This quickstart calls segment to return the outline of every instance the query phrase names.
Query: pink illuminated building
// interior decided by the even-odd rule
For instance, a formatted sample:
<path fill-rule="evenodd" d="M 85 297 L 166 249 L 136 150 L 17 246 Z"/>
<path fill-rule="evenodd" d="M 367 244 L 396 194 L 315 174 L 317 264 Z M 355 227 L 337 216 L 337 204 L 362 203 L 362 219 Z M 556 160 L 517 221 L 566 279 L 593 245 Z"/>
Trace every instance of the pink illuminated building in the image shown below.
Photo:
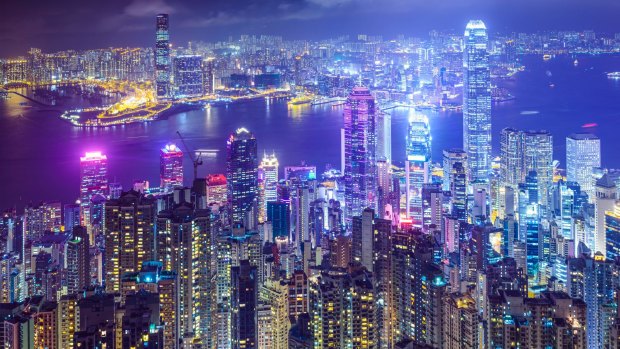
<path fill-rule="evenodd" d="M 160 176 L 162 189 L 169 190 L 173 189 L 174 187 L 183 186 L 183 152 L 174 144 L 170 143 L 160 150 Z"/>
<path fill-rule="evenodd" d="M 99 151 L 96 152 L 87 152 L 84 156 L 80 158 L 80 221 L 83 226 L 90 227 L 91 223 L 91 198 L 96 195 L 108 196 L 107 158 L 107 157 Z"/>

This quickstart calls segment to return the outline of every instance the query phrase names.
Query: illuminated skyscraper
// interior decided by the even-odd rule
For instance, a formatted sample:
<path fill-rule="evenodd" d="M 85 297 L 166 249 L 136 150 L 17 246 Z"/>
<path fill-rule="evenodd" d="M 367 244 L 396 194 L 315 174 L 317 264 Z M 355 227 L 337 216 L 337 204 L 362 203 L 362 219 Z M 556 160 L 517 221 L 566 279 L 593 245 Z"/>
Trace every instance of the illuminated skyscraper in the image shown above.
<path fill-rule="evenodd" d="M 257 267 L 253 265 L 247 260 L 241 260 L 239 266 L 232 267 L 231 272 L 231 284 L 232 314 L 231 337 L 233 349 L 244 349 L 257 348 L 258 339 L 257 316 L 258 294 L 258 276 Z"/>
<path fill-rule="evenodd" d="M 501 186 L 509 186 L 514 189 L 518 189 L 518 184 L 523 181 L 522 159 L 522 151 L 521 132 L 512 128 L 504 128 L 501 132 L 501 152 L 500 175 L 500 180 Z"/>
<path fill-rule="evenodd" d="M 67 258 L 66 276 L 67 280 L 67 290 L 68 294 L 74 294 L 81 291 L 91 283 L 90 268 L 89 236 L 85 228 L 81 226 L 73 227 L 72 235 L 73 237 L 67 244 Z"/>
<path fill-rule="evenodd" d="M 256 222 L 258 211 L 257 213 L 258 173 L 257 140 L 246 128 L 240 128 L 230 135 L 227 144 L 227 188 L 228 204 L 230 208 L 232 223 L 245 223 L 247 218 L 252 219 Z"/>
<path fill-rule="evenodd" d="M 174 144 L 170 143 L 160 150 L 160 173 L 161 187 L 167 190 L 170 190 L 178 186 L 183 186 L 183 152 Z"/>
<path fill-rule="evenodd" d="M 345 187 L 345 222 L 347 226 L 351 226 L 352 217 L 360 215 L 365 208 L 369 207 L 374 208 L 375 204 L 376 180 L 376 115 L 377 111 L 374 98 L 368 89 L 363 87 L 355 87 L 347 99 L 344 110 L 345 171 L 344 175 Z"/>
<path fill-rule="evenodd" d="M 618 198 L 617 186 L 608 174 L 604 174 L 601 178 L 596 181 L 595 190 L 596 193 L 594 201 L 595 211 L 595 237 L 594 246 L 589 246 L 593 252 L 600 252 L 603 256 L 607 256 L 606 249 L 609 240 L 607 237 L 605 224 L 606 218 L 606 212 L 610 212 L 614 210 L 615 204 Z"/>
<path fill-rule="evenodd" d="M 277 201 L 278 170 L 279 166 L 278 161 L 274 154 L 270 155 L 264 154 L 263 158 L 260 164 L 258 171 L 259 195 L 260 196 L 259 211 L 259 221 L 262 222 L 266 220 L 267 203 Z"/>
<path fill-rule="evenodd" d="M 389 163 L 393 162 L 392 161 L 391 140 L 391 114 L 387 113 L 379 113 L 377 117 L 376 125 L 377 141 L 376 156 L 377 160 L 383 160 Z"/>
<path fill-rule="evenodd" d="M 107 157 L 100 152 L 87 152 L 84 157 L 80 157 L 80 195 L 81 217 L 81 224 L 89 228 L 91 221 L 91 198 L 95 195 L 101 195 L 106 196 L 108 192 L 107 161 Z"/>
<path fill-rule="evenodd" d="M 595 195 L 593 172 L 593 168 L 601 166 L 600 139 L 595 135 L 588 133 L 575 133 L 566 138 L 566 167 L 567 181 L 572 182 L 577 182 L 580 186 L 582 191 L 588 195 L 588 200 L 593 203 Z"/>
<path fill-rule="evenodd" d="M 215 91 L 215 83 L 214 66 L 215 60 L 211 57 L 203 61 L 203 75 L 204 93 L 211 96 Z"/>
<path fill-rule="evenodd" d="M 467 152 L 468 160 L 469 179 L 473 182 L 488 182 L 491 165 L 491 87 L 489 63 L 488 38 L 485 24 L 479 20 L 472 20 L 467 25 L 464 36 L 463 66 L 463 148 Z"/>
<path fill-rule="evenodd" d="M 415 114 L 409 118 L 409 130 L 407 139 L 406 160 L 405 166 L 406 178 L 406 217 L 412 219 L 414 226 L 422 227 L 422 190 L 423 184 L 429 182 L 431 149 L 431 137 L 428 119 L 424 114 Z"/>
<path fill-rule="evenodd" d="M 523 168 L 524 174 L 530 173 L 532 171 L 536 171 L 538 179 L 538 183 L 539 187 L 538 192 L 539 204 L 547 206 L 549 189 L 553 182 L 553 136 L 547 131 L 541 130 L 539 131 L 527 131 L 522 133 Z"/>
<path fill-rule="evenodd" d="M 171 81 L 170 70 L 170 57 L 169 34 L 169 19 L 167 14 L 159 14 L 156 18 L 156 33 L 155 56 L 155 65 L 156 95 L 159 100 L 163 100 L 171 98 L 170 79 Z"/>
<path fill-rule="evenodd" d="M 443 151 L 443 173 L 442 190 L 446 191 L 450 191 L 453 179 L 453 172 L 454 164 L 458 162 L 462 164 L 465 170 L 467 166 L 467 156 L 466 152 L 460 149 L 451 149 Z"/>
<path fill-rule="evenodd" d="M 202 64 L 202 56 L 198 55 L 183 55 L 173 58 L 173 75 L 175 91 L 175 98 L 196 97 L 201 97 L 204 93 L 203 71 Z"/>
<path fill-rule="evenodd" d="M 136 272 L 140 270 L 143 262 L 153 260 L 154 254 L 154 232 L 156 212 L 155 201 L 135 191 L 129 191 L 122 194 L 120 198 L 115 200 L 110 200 L 105 203 L 104 225 L 105 247 L 105 287 L 107 292 L 120 292 L 122 274 L 126 272 Z"/>
<path fill-rule="evenodd" d="M 207 187 L 207 204 L 217 204 L 221 206 L 225 206 L 227 199 L 227 182 L 225 174 L 211 174 L 206 177 Z"/>
<path fill-rule="evenodd" d="M 606 240 L 607 238 L 606 247 L 606 258 L 610 260 L 615 260 L 620 258 L 620 201 L 616 202 L 612 210 L 607 211 L 605 214 L 605 220 Z"/>

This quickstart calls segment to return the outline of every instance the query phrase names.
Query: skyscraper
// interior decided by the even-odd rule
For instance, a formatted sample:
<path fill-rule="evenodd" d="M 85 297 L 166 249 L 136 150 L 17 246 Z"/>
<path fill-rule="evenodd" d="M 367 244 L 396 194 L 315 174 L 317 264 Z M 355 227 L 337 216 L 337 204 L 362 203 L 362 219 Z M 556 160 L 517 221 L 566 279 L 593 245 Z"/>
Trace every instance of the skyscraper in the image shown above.
<path fill-rule="evenodd" d="M 257 339 L 258 330 L 257 326 L 258 278 L 257 267 L 253 265 L 247 260 L 241 260 L 239 266 L 232 267 L 231 272 L 231 279 L 232 283 L 231 287 L 232 311 L 232 349 L 244 349 L 257 348 L 258 338 Z"/>
<path fill-rule="evenodd" d="M 518 189 L 518 184 L 523 181 L 522 158 L 522 149 L 521 134 L 518 130 L 511 128 L 504 128 L 501 132 L 501 152 L 500 175 L 500 183 L 503 187 L 508 186 L 514 189 Z"/>
<path fill-rule="evenodd" d="M 467 156 L 466 152 L 460 149 L 451 149 L 447 150 L 443 150 L 443 172 L 442 191 L 450 191 L 451 189 L 452 181 L 454 180 L 453 176 L 453 172 L 454 164 L 458 162 L 463 165 L 465 170 L 467 166 Z"/>
<path fill-rule="evenodd" d="M 409 118 L 409 128 L 407 142 L 405 170 L 406 174 L 406 216 L 411 219 L 414 226 L 422 227 L 422 190 L 423 184 L 429 182 L 430 170 L 431 146 L 431 137 L 428 119 L 424 114 L 415 114 Z"/>
<path fill-rule="evenodd" d="M 270 155 L 264 154 L 263 158 L 260 164 L 258 171 L 259 193 L 260 197 L 259 210 L 259 222 L 265 221 L 266 217 L 267 203 L 277 201 L 278 168 L 279 166 L 278 161 L 275 154 Z"/>
<path fill-rule="evenodd" d="M 467 24 L 464 36 L 463 65 L 463 148 L 467 153 L 469 164 L 469 179 L 473 182 L 488 182 L 491 163 L 491 89 L 488 48 L 488 38 L 485 24 L 480 20 L 472 20 Z"/>
<path fill-rule="evenodd" d="M 522 149 L 523 155 L 523 164 L 522 168 L 524 175 L 532 171 L 536 171 L 537 175 L 539 188 L 538 191 L 539 203 L 546 206 L 548 202 L 549 187 L 553 184 L 553 140 L 552 135 L 547 131 L 539 130 L 537 131 L 527 131 L 522 133 L 522 139 L 523 145 Z"/>
<path fill-rule="evenodd" d="M 362 87 L 355 87 L 347 99 L 344 110 L 345 171 L 344 175 L 345 187 L 345 223 L 350 227 L 352 217 L 360 215 L 363 210 L 368 207 L 374 208 L 375 204 L 376 180 L 376 109 L 374 97 L 370 93 L 369 89 Z"/>
<path fill-rule="evenodd" d="M 249 218 L 256 220 L 258 214 L 257 210 L 258 174 L 257 142 L 255 137 L 245 128 L 240 128 L 230 135 L 227 144 L 227 193 L 232 223 L 246 223 L 246 215 L 250 214 Z"/>
<path fill-rule="evenodd" d="M 81 226 L 75 226 L 72 233 L 73 237 L 67 244 L 67 290 L 68 294 L 74 294 L 89 286 L 91 281 L 90 270 L 89 236 L 85 228 Z"/>
<path fill-rule="evenodd" d="M 156 18 L 156 33 L 155 56 L 155 67 L 156 95 L 158 100 L 165 100 L 171 98 L 170 83 L 170 57 L 169 34 L 169 19 L 167 14 L 159 14 Z"/>
<path fill-rule="evenodd" d="M 115 200 L 110 200 L 105 203 L 104 225 L 105 247 L 105 287 L 108 292 L 120 292 L 122 273 L 139 271 L 143 262 L 152 260 L 154 256 L 154 229 L 156 213 L 155 201 L 135 191 L 129 191 L 122 194 L 120 198 Z"/>
<path fill-rule="evenodd" d="M 183 186 L 183 153 L 174 143 L 170 143 L 160 150 L 160 174 L 161 186 L 163 189 L 170 190 L 177 186 Z"/>
<path fill-rule="evenodd" d="M 173 61 L 173 75 L 175 92 L 174 94 L 175 98 L 198 97 L 202 96 L 204 93 L 204 89 L 202 61 L 202 56 L 198 55 L 181 55 L 175 57 Z"/>
<path fill-rule="evenodd" d="M 566 167 L 567 181 L 572 182 L 577 182 L 580 186 L 582 191 L 588 195 L 588 200 L 593 203 L 595 195 L 593 172 L 593 168 L 601 166 L 600 139 L 595 135 L 588 133 L 575 133 L 566 138 Z"/>
<path fill-rule="evenodd" d="M 108 194 L 107 157 L 100 152 L 87 152 L 84 157 L 80 157 L 80 192 L 81 224 L 89 228 L 91 221 L 91 198 L 95 195 L 102 195 L 104 196 Z"/>

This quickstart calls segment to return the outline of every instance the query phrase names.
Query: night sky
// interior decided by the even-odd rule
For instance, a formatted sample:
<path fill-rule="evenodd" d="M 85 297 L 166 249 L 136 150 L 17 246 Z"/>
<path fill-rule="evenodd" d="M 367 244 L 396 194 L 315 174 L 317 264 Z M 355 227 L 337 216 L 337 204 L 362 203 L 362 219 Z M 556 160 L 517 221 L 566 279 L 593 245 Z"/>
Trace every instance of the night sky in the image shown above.
<path fill-rule="evenodd" d="M 47 52 L 65 49 L 83 49 L 113 46 L 150 46 L 153 42 L 154 15 L 163 11 L 171 15 L 171 38 L 174 45 L 185 45 L 188 40 L 218 40 L 245 33 L 254 34 L 278 34 L 292 39 L 299 38 L 318 39 L 344 34 L 379 34 L 390 38 L 400 33 L 410 36 L 423 35 L 430 29 L 461 31 L 469 18 L 484 19 L 491 31 L 533 31 L 545 29 L 592 29 L 609 33 L 620 32 L 620 0 L 187 0 L 181 1 L 161 0 L 0 0 L 0 57 L 23 55 L 29 47 L 38 47 Z"/>

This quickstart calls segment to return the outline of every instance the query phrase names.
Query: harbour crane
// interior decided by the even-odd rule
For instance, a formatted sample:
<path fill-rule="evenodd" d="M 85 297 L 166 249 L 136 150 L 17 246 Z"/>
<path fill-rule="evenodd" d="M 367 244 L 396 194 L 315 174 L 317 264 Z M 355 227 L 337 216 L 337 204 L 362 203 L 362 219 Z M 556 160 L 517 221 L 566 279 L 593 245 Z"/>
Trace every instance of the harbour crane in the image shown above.
<path fill-rule="evenodd" d="M 184 149 L 184 150 L 192 162 L 193 166 L 194 176 L 194 182 L 198 177 L 198 167 L 203 164 L 202 157 L 203 156 L 199 153 L 197 157 L 194 152 L 190 150 L 185 141 L 185 140 L 182 135 L 178 130 L 177 132 L 176 132 L 183 145 Z"/>

